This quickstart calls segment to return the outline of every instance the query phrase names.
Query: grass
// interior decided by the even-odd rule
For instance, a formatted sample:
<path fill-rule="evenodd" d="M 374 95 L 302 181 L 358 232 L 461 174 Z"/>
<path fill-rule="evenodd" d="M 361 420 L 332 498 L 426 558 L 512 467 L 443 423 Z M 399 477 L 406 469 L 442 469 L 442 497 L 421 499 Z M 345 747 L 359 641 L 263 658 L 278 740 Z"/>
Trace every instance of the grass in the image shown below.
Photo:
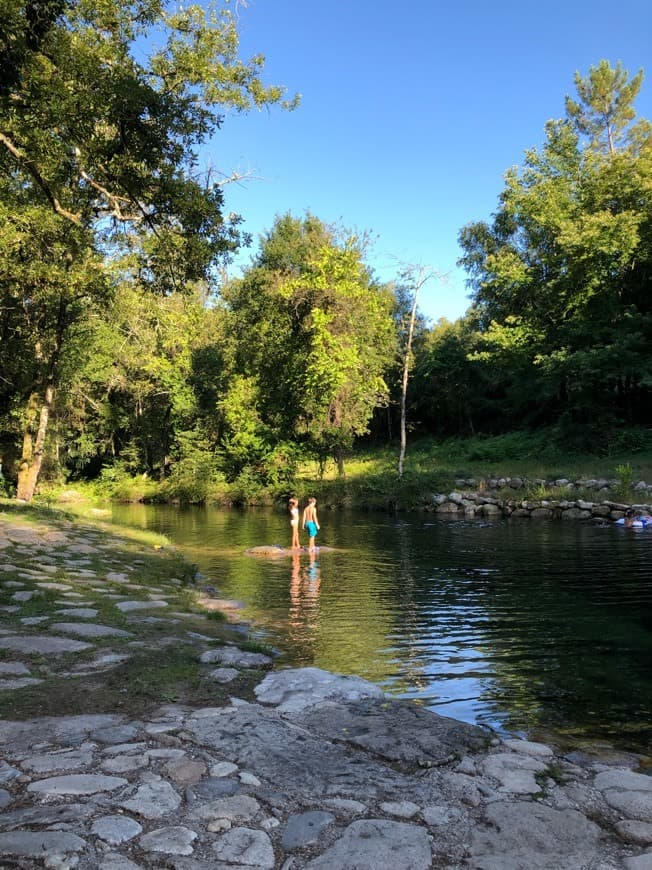
<path fill-rule="evenodd" d="M 563 453 L 551 447 L 549 433 L 513 433 L 501 436 L 439 441 L 425 438 L 408 443 L 404 476 L 400 481 L 397 476 L 398 446 L 382 446 L 359 450 L 345 462 L 346 480 L 339 480 L 335 463 L 328 463 L 321 478 L 317 462 L 305 462 L 300 466 L 295 493 L 301 498 L 314 493 L 322 503 L 334 506 L 385 509 L 417 506 L 432 492 L 448 492 L 455 487 L 455 480 L 472 478 L 479 482 L 502 477 L 518 477 L 551 482 L 564 478 L 574 481 L 583 478 L 603 478 L 621 481 L 615 495 L 633 497 L 633 484 L 640 479 L 652 482 L 652 447 L 606 455 Z M 545 486 L 539 485 L 540 497 L 563 497 L 565 492 L 549 484 Z"/>

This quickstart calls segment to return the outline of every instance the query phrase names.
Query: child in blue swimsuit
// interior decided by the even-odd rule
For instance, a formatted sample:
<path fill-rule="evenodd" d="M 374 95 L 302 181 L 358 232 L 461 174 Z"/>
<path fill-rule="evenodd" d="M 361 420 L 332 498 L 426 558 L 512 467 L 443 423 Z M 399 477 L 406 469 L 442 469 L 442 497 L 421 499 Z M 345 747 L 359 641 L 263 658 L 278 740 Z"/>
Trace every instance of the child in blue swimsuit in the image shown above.
<path fill-rule="evenodd" d="M 317 515 L 316 500 L 314 497 L 310 497 L 303 514 L 303 528 L 308 532 L 309 540 L 308 550 L 312 552 L 315 548 L 315 538 L 320 528 Z"/>

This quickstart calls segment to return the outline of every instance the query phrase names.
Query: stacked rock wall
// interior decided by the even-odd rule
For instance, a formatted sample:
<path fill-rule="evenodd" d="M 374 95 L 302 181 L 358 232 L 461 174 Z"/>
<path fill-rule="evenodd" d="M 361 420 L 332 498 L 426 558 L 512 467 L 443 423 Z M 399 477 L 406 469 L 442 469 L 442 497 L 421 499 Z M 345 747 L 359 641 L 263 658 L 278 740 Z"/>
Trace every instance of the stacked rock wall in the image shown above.
<path fill-rule="evenodd" d="M 640 513 L 652 513 L 649 503 L 632 503 L 614 499 L 614 492 L 620 486 L 618 481 L 602 479 L 582 479 L 575 481 L 564 479 L 549 481 L 539 479 L 533 480 L 519 477 L 484 480 L 480 486 L 474 478 L 456 480 L 457 489 L 448 493 L 434 494 L 424 508 L 439 514 L 469 518 L 478 517 L 507 517 L 540 519 L 587 520 L 615 521 L 622 518 L 627 510 L 631 508 Z M 644 498 L 652 492 L 652 486 L 639 480 L 633 487 L 633 492 Z M 531 493 L 538 489 L 559 491 L 559 498 L 533 498 Z M 598 497 L 594 501 L 589 497 L 594 494 Z"/>

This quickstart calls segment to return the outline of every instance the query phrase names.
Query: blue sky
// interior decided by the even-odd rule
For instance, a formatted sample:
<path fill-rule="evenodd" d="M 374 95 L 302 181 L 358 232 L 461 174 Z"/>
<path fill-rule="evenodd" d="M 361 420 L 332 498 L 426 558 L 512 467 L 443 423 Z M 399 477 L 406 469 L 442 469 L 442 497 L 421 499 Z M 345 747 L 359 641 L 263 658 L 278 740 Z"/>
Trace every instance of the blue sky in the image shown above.
<path fill-rule="evenodd" d="M 233 6 L 238 12 L 242 57 L 260 53 L 266 56 L 264 80 L 302 94 L 301 105 L 291 114 L 278 109 L 229 116 L 203 156 L 207 166 L 227 174 L 236 170 L 256 176 L 225 188 L 226 209 L 244 216 L 244 228 L 254 235 L 254 247 L 237 260 L 232 271 L 237 275 L 257 247 L 257 236 L 272 227 L 275 216 L 289 211 L 299 218 L 308 210 L 322 220 L 372 234 L 375 241 L 367 259 L 381 279 L 392 279 L 403 263 L 419 263 L 446 276 L 422 289 L 419 308 L 431 319 L 460 317 L 469 305 L 464 272 L 457 267 L 459 229 L 470 221 L 488 220 L 495 209 L 506 169 L 521 162 L 525 149 L 542 144 L 546 120 L 564 116 L 564 95 L 575 95 L 574 72 L 585 74 L 604 57 L 614 65 L 620 60 L 631 75 L 643 67 L 647 76 L 635 105 L 639 115 L 652 120 L 652 6 L 648 0 L 556 0 L 540 3 L 476 0 L 414 0 L 404 3 L 374 0 L 251 0 Z"/>

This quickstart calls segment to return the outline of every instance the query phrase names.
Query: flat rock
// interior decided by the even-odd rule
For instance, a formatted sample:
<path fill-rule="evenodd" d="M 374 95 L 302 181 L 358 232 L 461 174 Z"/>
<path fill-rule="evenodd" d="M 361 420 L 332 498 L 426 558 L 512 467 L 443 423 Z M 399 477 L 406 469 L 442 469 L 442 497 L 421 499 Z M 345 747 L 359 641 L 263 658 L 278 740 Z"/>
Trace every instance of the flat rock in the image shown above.
<path fill-rule="evenodd" d="M 209 677 L 222 684 L 225 684 L 231 682 L 238 677 L 239 673 L 237 669 L 230 667 L 221 667 L 210 672 Z"/>
<path fill-rule="evenodd" d="M 152 601 L 130 600 L 116 602 L 118 603 L 114 606 L 122 612 L 129 612 L 161 608 L 165 608 L 169 606 L 167 602 L 159 600 Z"/>
<path fill-rule="evenodd" d="M 318 668 L 309 667 L 283 670 L 269 674 L 255 689 L 256 697 L 261 704 L 272 705 L 281 713 L 298 712 L 327 700 L 350 701 L 358 701 L 364 698 L 385 698 L 383 691 L 373 684 L 359 677 L 333 674 Z"/>
<path fill-rule="evenodd" d="M 16 831 L 14 832 L 0 834 L 0 856 L 20 856 L 42 859 L 44 855 L 62 854 L 80 852 L 86 847 L 85 841 L 74 834 L 65 832 L 38 832 Z"/>
<path fill-rule="evenodd" d="M 599 827 L 575 810 L 556 810 L 544 804 L 520 801 L 516 802 L 499 802 L 488 804 L 485 813 L 486 828 L 478 827 L 471 834 L 471 866 L 488 870 L 566 870 L 593 866 L 599 850 L 602 833 Z"/>
<path fill-rule="evenodd" d="M 652 845 L 652 824 L 645 822 L 630 820 L 620 820 L 615 827 L 616 831 L 621 838 L 626 842 L 637 845 L 646 846 Z"/>
<path fill-rule="evenodd" d="M 99 859 L 97 870 L 144 870 L 143 865 L 137 864 L 126 857 L 118 853 L 108 853 Z"/>
<path fill-rule="evenodd" d="M 93 759 L 93 753 L 88 749 L 72 749 L 74 750 L 45 754 L 34 755 L 25 759 L 21 764 L 22 768 L 39 773 L 44 773 L 59 770 L 71 770 L 77 768 L 90 766 Z"/>
<path fill-rule="evenodd" d="M 189 815 L 190 818 L 206 822 L 218 819 L 224 819 L 230 822 L 239 822 L 252 820 L 259 815 L 261 810 L 260 805 L 253 797 L 246 795 L 235 795 L 221 798 L 206 802 L 203 802 L 192 810 Z"/>
<path fill-rule="evenodd" d="M 26 591 L 22 591 L 16 592 L 11 596 L 11 600 L 22 603 L 28 602 L 33 598 L 41 594 L 40 592 L 33 590 Z"/>
<path fill-rule="evenodd" d="M 217 752 L 247 770 L 255 770 L 257 776 L 273 783 L 276 790 L 294 800 L 299 795 L 313 795 L 336 796 L 330 790 L 333 783 L 349 797 L 355 798 L 363 795 L 367 798 L 379 794 L 393 795 L 394 790 L 415 789 L 413 781 L 385 765 L 349 752 L 343 752 L 341 747 L 310 731 L 300 723 L 296 724 L 279 715 L 276 711 L 253 704 L 245 704 L 231 708 L 218 708 L 211 711 L 211 715 L 197 715 L 189 717 L 184 728 L 199 745 Z"/>
<path fill-rule="evenodd" d="M 289 817 L 282 839 L 283 848 L 290 850 L 305 847 L 317 843 L 324 830 L 334 823 L 335 817 L 332 813 L 316 810 L 293 815 Z"/>
<path fill-rule="evenodd" d="M 503 740 L 503 744 L 515 752 L 541 758 L 548 758 L 554 754 L 550 746 L 541 743 L 524 740 L 507 738 Z"/>
<path fill-rule="evenodd" d="M 42 636 L 17 636 L 0 638 L 0 649 L 30 654 L 60 655 L 70 652 L 80 652 L 92 648 L 92 644 L 65 638 Z"/>
<path fill-rule="evenodd" d="M 63 592 L 71 590 L 72 588 L 69 584 L 56 582 L 52 581 L 45 581 L 41 582 L 37 582 L 36 585 L 40 588 L 50 590 L 58 590 Z"/>
<path fill-rule="evenodd" d="M 42 682 L 41 679 L 28 677 L 17 677 L 19 678 L 7 679 L 0 679 L 0 691 L 6 691 L 24 688 L 31 685 L 35 685 Z"/>
<path fill-rule="evenodd" d="M 154 830 L 142 836 L 139 841 L 139 845 L 144 851 L 162 853 L 173 855 L 190 855 L 193 851 L 192 842 L 197 839 L 197 833 L 184 826 L 171 826 Z"/>
<path fill-rule="evenodd" d="M 60 609 L 55 612 L 59 615 L 84 619 L 91 619 L 96 617 L 99 610 L 92 608 L 81 607 L 72 607 Z"/>
<path fill-rule="evenodd" d="M 534 774 L 545 772 L 546 764 L 537 758 L 516 753 L 498 753 L 489 756 L 482 762 L 481 767 L 485 775 L 500 781 L 499 791 L 517 794 L 536 794 L 542 790 Z"/>
<path fill-rule="evenodd" d="M 121 724 L 111 725 L 92 730 L 92 739 L 103 744 L 111 745 L 115 745 L 127 742 L 132 740 L 138 735 L 138 727 L 130 723 L 119 723 Z"/>
<path fill-rule="evenodd" d="M 132 637 L 132 633 L 106 625 L 90 623 L 76 623 L 62 622 L 60 623 L 52 623 L 48 628 L 53 631 L 74 634 L 84 637 L 91 638 L 97 638 L 113 636 L 120 637 Z"/>
<path fill-rule="evenodd" d="M 594 785 L 601 790 L 607 803 L 629 819 L 652 823 L 652 777 L 627 770 L 609 770 L 599 773 L 594 780 Z"/>
<path fill-rule="evenodd" d="M 117 845 L 130 840 L 142 833 L 143 827 L 136 821 L 126 816 L 116 815 L 109 815 L 97 819 L 92 823 L 91 832 L 110 845 Z"/>
<path fill-rule="evenodd" d="M 169 783 L 163 780 L 159 780 L 139 786 L 133 797 L 118 804 L 123 808 L 147 819 L 158 819 L 177 809 L 181 803 L 181 798 Z"/>
<path fill-rule="evenodd" d="M 273 846 L 266 832 L 248 828 L 240 827 L 230 830 L 225 834 L 213 845 L 213 849 L 218 859 L 228 864 L 242 865 L 259 868 L 263 870 L 271 870 L 275 865 L 275 858 Z"/>
<path fill-rule="evenodd" d="M 357 820 L 349 825 L 340 839 L 320 856 L 305 865 L 310 870 L 380 870 L 380 868 L 394 868 L 402 870 L 428 870 L 432 865 L 430 838 L 423 828 L 405 823 L 378 819 Z"/>
<path fill-rule="evenodd" d="M 236 647 L 225 646 L 220 648 L 206 651 L 200 655 L 200 661 L 203 663 L 211 663 L 218 662 L 230 666 L 244 668 L 253 668 L 268 665 L 272 663 L 272 659 L 268 656 L 260 653 L 255 653 L 241 650 Z"/>
<path fill-rule="evenodd" d="M 480 751 L 487 746 L 487 734 L 482 729 L 444 717 L 407 702 L 373 698 L 359 703 L 322 704 L 290 718 L 315 734 L 331 739 L 343 740 L 390 761 L 406 765 L 433 766 L 440 765 L 470 750 Z"/>
<path fill-rule="evenodd" d="M 259 545 L 246 550 L 245 554 L 253 556 L 277 558 L 308 554 L 308 550 L 302 547 L 298 550 L 290 548 L 283 547 L 279 545 Z M 320 546 L 315 548 L 314 552 L 334 552 L 335 548 L 327 546 Z"/>
<path fill-rule="evenodd" d="M 53 777 L 33 782 L 26 788 L 30 792 L 51 795 L 81 795 L 112 791 L 120 787 L 128 785 L 128 781 L 124 778 L 97 774 L 72 774 L 64 776 Z"/>
<path fill-rule="evenodd" d="M 47 805 L 23 808 L 3 813 L 0 817 L 0 829 L 6 831 L 35 826 L 62 826 L 71 823 L 83 823 L 93 812 L 93 807 L 88 804 L 69 803 L 71 804 L 60 804 L 55 806 Z"/>

